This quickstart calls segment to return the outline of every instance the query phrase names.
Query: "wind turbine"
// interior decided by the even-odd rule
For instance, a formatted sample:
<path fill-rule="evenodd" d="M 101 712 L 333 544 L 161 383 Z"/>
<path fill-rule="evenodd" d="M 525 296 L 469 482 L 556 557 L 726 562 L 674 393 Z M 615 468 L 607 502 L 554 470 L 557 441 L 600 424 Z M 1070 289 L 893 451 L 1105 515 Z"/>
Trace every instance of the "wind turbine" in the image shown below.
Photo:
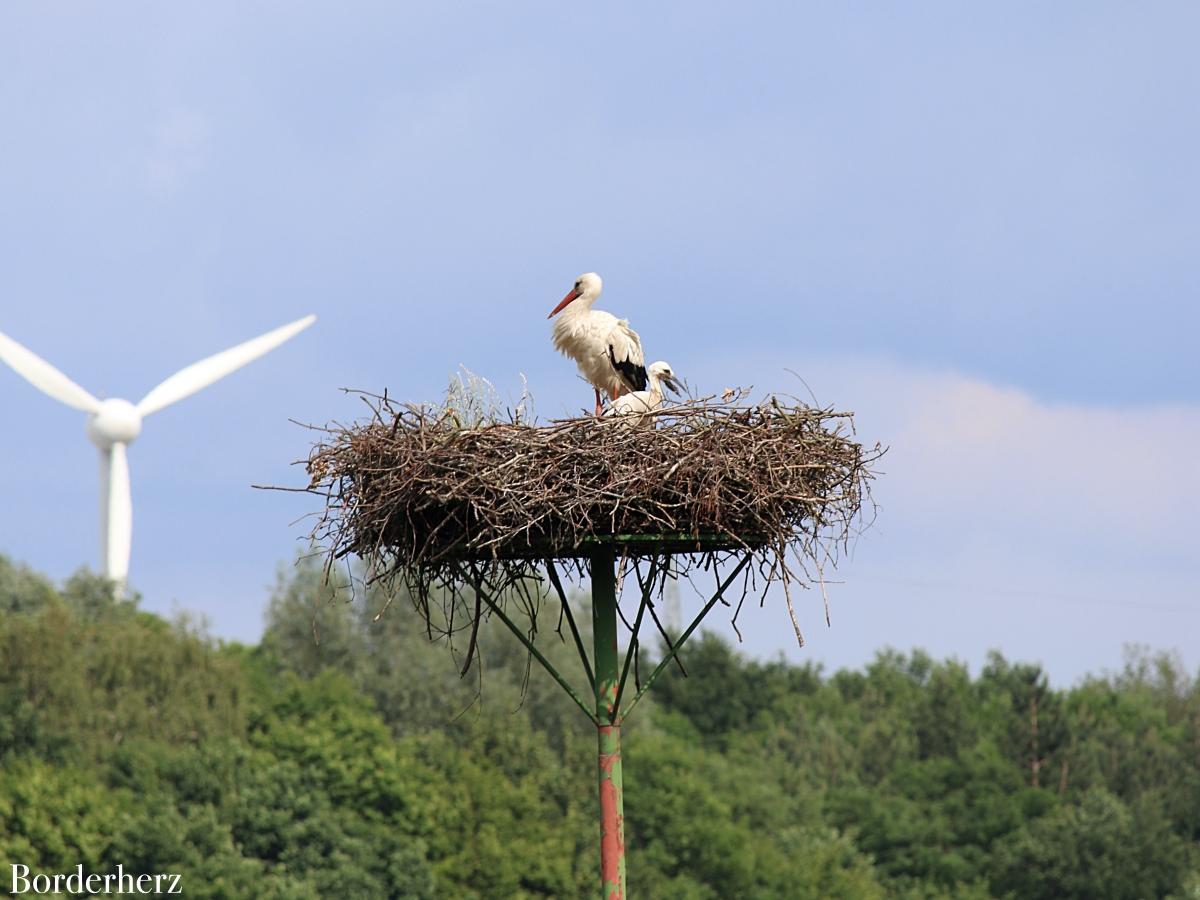
<path fill-rule="evenodd" d="M 87 436 L 100 451 L 101 562 L 105 575 L 123 587 L 128 574 L 132 532 L 132 506 L 126 448 L 140 434 L 143 418 L 191 395 L 272 350 L 312 324 L 317 317 L 309 315 L 186 367 L 158 384 L 136 404 L 117 398 L 99 400 L 41 358 L 0 332 L 0 359 L 37 388 L 63 403 L 89 414 L 86 427 Z"/>

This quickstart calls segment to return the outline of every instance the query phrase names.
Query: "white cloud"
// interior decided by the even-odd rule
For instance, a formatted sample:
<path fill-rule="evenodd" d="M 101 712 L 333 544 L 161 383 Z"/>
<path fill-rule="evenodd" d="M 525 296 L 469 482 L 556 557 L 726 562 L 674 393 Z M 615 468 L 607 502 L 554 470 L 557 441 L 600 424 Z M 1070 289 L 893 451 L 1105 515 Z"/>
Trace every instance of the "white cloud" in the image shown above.
<path fill-rule="evenodd" d="M 870 364 L 848 384 L 849 400 L 860 394 L 865 404 L 859 422 L 891 447 L 883 465 L 889 476 L 881 481 L 881 497 L 893 496 L 904 513 L 918 516 L 923 526 L 941 522 L 959 538 L 989 534 L 1014 547 L 1029 539 L 1061 541 L 1086 553 L 1089 547 L 1100 552 L 1114 544 L 1148 553 L 1188 553 L 1194 548 L 1188 521 L 1200 502 L 1200 470 L 1188 463 L 1190 449 L 1200 444 L 1200 407 L 1179 406 L 1118 408 L 1044 402 L 1020 390 L 953 373 L 929 374 L 887 365 Z"/>

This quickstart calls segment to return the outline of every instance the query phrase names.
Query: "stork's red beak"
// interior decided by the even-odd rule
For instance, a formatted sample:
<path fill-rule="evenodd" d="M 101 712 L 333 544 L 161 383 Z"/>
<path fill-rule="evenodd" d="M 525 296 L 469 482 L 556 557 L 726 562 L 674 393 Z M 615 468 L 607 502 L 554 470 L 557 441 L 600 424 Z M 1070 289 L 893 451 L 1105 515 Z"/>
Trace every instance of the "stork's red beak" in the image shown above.
<path fill-rule="evenodd" d="M 577 289 L 573 288 L 552 311 L 547 318 L 551 318 L 560 312 L 571 302 L 581 295 Z"/>

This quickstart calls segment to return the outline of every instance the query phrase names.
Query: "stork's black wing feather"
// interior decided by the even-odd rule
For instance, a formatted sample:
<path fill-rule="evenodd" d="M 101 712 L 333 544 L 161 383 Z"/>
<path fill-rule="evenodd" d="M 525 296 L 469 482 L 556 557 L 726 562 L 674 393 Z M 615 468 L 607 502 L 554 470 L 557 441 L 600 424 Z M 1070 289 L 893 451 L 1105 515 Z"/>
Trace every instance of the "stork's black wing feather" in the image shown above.
<path fill-rule="evenodd" d="M 613 345 L 609 343 L 608 350 L 610 361 L 621 379 L 631 391 L 638 391 L 648 389 L 648 378 L 646 368 L 627 359 L 619 362 L 616 357 Z"/>

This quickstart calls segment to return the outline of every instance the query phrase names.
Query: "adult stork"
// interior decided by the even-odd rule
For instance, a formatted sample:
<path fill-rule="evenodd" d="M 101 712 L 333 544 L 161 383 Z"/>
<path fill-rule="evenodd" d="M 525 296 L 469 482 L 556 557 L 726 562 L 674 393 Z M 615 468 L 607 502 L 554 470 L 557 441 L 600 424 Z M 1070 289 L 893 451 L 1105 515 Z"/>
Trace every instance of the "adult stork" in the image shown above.
<path fill-rule="evenodd" d="M 553 326 L 553 341 L 557 350 L 575 360 L 582 375 L 594 387 L 597 417 L 602 414 L 601 391 L 614 400 L 623 393 L 646 390 L 648 381 L 640 338 L 627 322 L 605 311 L 591 309 L 602 292 L 602 280 L 596 273 L 586 273 L 577 278 L 572 288 L 547 317 L 560 316 Z"/>
<path fill-rule="evenodd" d="M 664 398 L 663 386 L 678 394 L 682 390 L 669 363 L 662 361 L 656 361 L 647 368 L 649 389 L 627 393 L 614 400 L 606 412 L 606 416 L 617 416 L 633 425 L 640 425 L 653 422 L 652 413 L 662 406 Z"/>

